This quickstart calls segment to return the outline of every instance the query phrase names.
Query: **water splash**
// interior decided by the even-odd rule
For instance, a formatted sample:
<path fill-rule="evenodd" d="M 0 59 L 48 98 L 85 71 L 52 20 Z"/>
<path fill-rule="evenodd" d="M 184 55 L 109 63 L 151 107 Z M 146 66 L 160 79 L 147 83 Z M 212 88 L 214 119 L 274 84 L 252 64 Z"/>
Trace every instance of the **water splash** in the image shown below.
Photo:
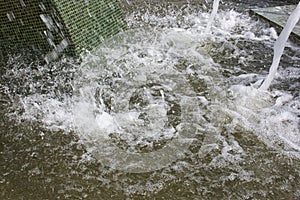
<path fill-rule="evenodd" d="M 267 77 L 259 89 L 262 90 L 266 90 L 269 88 L 272 81 L 273 80 L 280 62 L 281 57 L 283 53 L 285 46 L 286 43 L 293 29 L 299 20 L 300 18 L 300 3 L 299 3 L 294 11 L 291 13 L 285 26 L 275 43 L 274 48 L 274 52 L 272 65 L 271 65 L 269 73 Z"/>
<path fill-rule="evenodd" d="M 234 96 L 228 104 L 228 108 L 224 111 L 229 114 L 234 120 L 233 124 L 238 124 L 248 130 L 250 130 L 269 146 L 286 155 L 294 157 L 300 158 L 300 144 L 299 135 L 300 135 L 298 118 L 299 110 L 293 108 L 300 103 L 290 95 L 282 93 L 269 93 L 252 87 L 239 85 L 234 85 L 229 89 L 233 92 Z"/>
<path fill-rule="evenodd" d="M 298 185 L 299 160 L 285 156 L 286 154 L 299 155 L 297 139 L 300 109 L 297 80 L 300 74 L 298 67 L 291 66 L 282 79 L 296 77 L 292 81 L 295 94 L 289 95 L 285 88 L 275 89 L 271 92 L 264 92 L 248 86 L 263 78 L 257 71 L 255 59 L 263 54 L 261 46 L 271 48 L 274 30 L 269 28 L 245 15 L 233 11 L 217 13 L 218 20 L 214 26 L 214 33 L 202 40 L 210 13 L 163 11 L 164 15 L 154 10 L 145 14 L 135 10 L 128 14 L 128 20 L 135 29 L 120 36 L 98 48 L 79 65 L 72 63 L 70 68 L 64 63 L 36 67 L 24 64 L 23 58 L 14 57 L 9 61 L 10 68 L 0 79 L 5 93 L 10 93 L 13 100 L 11 109 L 16 109 L 15 115 L 20 121 L 19 125 L 9 124 L 2 129 L 1 136 L 5 145 L 1 166 L 7 166 L 0 180 L 11 199 L 17 199 L 24 196 L 33 199 L 33 191 L 39 191 L 38 198 L 51 196 L 61 198 L 101 198 L 109 199 L 113 196 L 118 199 L 133 198 L 169 199 L 204 196 L 209 199 L 223 199 L 264 198 L 269 195 L 275 198 L 281 195 L 285 198 L 296 199 L 299 195 Z M 192 140 L 191 144 L 185 153 L 176 151 L 178 159 L 166 165 L 160 154 L 153 161 L 154 165 L 144 169 L 156 169 L 160 162 L 162 169 L 141 174 L 127 173 L 139 168 L 135 159 L 132 165 L 125 164 L 124 159 L 157 151 L 170 146 L 177 139 L 179 145 Z M 100 153 L 109 153 L 109 148 L 118 152 L 123 156 L 107 158 Z M 9 126 L 15 127 L 8 135 Z M 184 136 L 186 140 L 180 140 L 179 135 Z M 294 56 L 299 59 L 298 49 Z M 15 180 L 22 180 L 18 186 Z M 25 190 L 23 182 L 28 181 Z M 167 156 L 175 154 L 167 151 Z M 127 167 L 124 172 L 120 166 Z M 158 120 L 152 116 L 159 116 Z"/>
<path fill-rule="evenodd" d="M 190 32 L 183 29 L 166 29 L 149 33 L 148 41 L 142 41 L 146 34 L 141 30 L 134 30 L 114 38 L 115 40 L 106 43 L 107 48 L 99 48 L 87 61 L 83 68 L 87 67 L 88 84 L 80 85 L 80 96 L 73 109 L 75 121 L 81 139 L 89 148 L 94 156 L 105 164 L 119 170 L 135 173 L 152 171 L 163 168 L 183 156 L 200 126 L 200 121 L 205 120 L 200 114 L 207 111 L 199 109 L 197 95 L 189 82 L 194 78 L 202 81 L 204 94 L 206 90 L 206 84 L 210 84 L 208 74 L 216 73 L 214 65 L 210 58 L 202 54 L 203 51 L 197 42 L 197 38 L 193 36 Z M 91 72 L 90 68 L 92 64 L 90 58 L 97 58 L 101 55 L 105 56 L 107 65 L 97 66 Z M 104 75 L 108 81 L 95 84 L 95 80 Z M 122 46 L 126 43 L 126 49 Z"/>
<path fill-rule="evenodd" d="M 235 90 L 239 100 L 247 99 L 242 103 L 232 99 L 227 100 L 226 85 L 219 88 L 220 83 L 225 80 L 221 72 L 222 68 L 214 63 L 208 54 L 211 41 L 224 43 L 224 37 L 237 38 L 244 40 L 262 41 L 272 37 L 272 30 L 265 31 L 268 35 L 251 34 L 251 26 L 247 25 L 252 22 L 238 13 L 231 11 L 219 14 L 224 21 L 220 25 L 215 36 L 207 36 L 210 40 L 199 40 L 205 33 L 204 20 L 208 21 L 208 15 L 189 15 L 183 20 L 188 20 L 194 25 L 189 28 L 179 28 L 172 24 L 165 28 L 146 31 L 142 29 L 136 29 L 126 32 L 115 37 L 96 50 L 83 60 L 82 65 L 75 68 L 80 69 L 76 77 L 72 77 L 73 83 L 69 83 L 73 89 L 72 96 L 61 100 L 45 95 L 36 94 L 23 98 L 22 102 L 23 112 L 22 118 L 41 121 L 43 125 L 54 130 L 63 129 L 67 131 L 76 131 L 83 142 L 96 158 L 103 161 L 108 165 L 132 171 L 154 170 L 167 165 L 176 157 L 181 157 L 186 143 L 181 138 L 189 139 L 194 134 L 205 133 L 206 145 L 202 144 L 200 151 L 204 155 L 214 149 L 219 132 L 211 129 L 219 129 L 224 120 L 229 117 L 235 119 L 239 116 L 244 117 L 246 113 L 254 113 L 266 106 L 273 110 L 270 95 L 261 94 L 257 92 L 243 92 L 243 89 Z M 157 157 L 149 155 L 151 157 L 144 156 L 145 164 L 126 166 L 127 160 L 120 161 L 125 157 L 125 153 L 129 153 L 127 157 L 130 160 L 142 161 L 135 158 L 141 152 L 148 153 L 166 143 L 176 139 L 182 143 L 170 143 L 169 147 L 178 146 L 178 151 L 174 151 L 176 156 L 157 162 L 157 166 L 146 164 Z M 217 118 L 211 117 L 211 123 L 206 122 L 210 115 L 214 113 L 228 113 Z M 251 120 L 243 125 L 255 132 L 261 132 L 246 124 L 257 124 L 256 120 Z M 160 23 L 164 23 L 165 18 L 161 19 L 148 13 L 146 17 L 155 18 Z M 234 33 L 233 30 L 246 29 L 241 33 Z M 251 103 L 245 103 L 251 93 Z M 223 24 L 232 24 L 224 30 Z M 119 152 L 119 157 L 113 156 L 113 152 Z M 236 51 L 238 57 L 244 52 Z M 240 111 L 244 111 L 238 115 L 231 115 Z M 245 58 L 250 59 L 249 55 L 244 54 Z M 170 16 L 167 22 L 174 20 Z M 239 109 L 234 105 L 243 105 Z M 259 114 L 252 119 L 259 119 Z M 188 131 L 187 126 L 194 127 Z M 222 109 L 229 107 L 229 111 Z M 200 127 L 206 123 L 206 127 Z"/>

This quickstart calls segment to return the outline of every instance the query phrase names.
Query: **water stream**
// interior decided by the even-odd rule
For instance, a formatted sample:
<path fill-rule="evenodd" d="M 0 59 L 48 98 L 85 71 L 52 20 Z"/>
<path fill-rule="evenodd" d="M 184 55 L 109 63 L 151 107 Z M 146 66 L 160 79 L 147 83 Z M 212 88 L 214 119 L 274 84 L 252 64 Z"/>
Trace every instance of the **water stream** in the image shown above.
<path fill-rule="evenodd" d="M 277 37 L 275 30 L 243 13 L 232 10 L 222 9 L 215 14 L 215 22 L 211 24 L 213 33 L 206 33 L 211 11 L 198 4 L 157 4 L 138 5 L 132 4 L 125 16 L 130 29 L 118 35 L 92 51 L 79 63 L 65 56 L 61 61 L 43 65 L 30 59 L 30 52 L 12 53 L 5 65 L 1 68 L 0 89 L 0 192 L 1 199 L 187 199 L 250 199 L 277 198 L 296 199 L 300 197 L 300 142 L 299 138 L 300 116 L 299 71 L 300 50 L 299 45 L 289 42 L 278 71 L 279 77 L 274 81 L 272 89 L 268 91 L 259 90 L 257 84 L 264 80 L 263 73 L 271 61 L 272 45 Z"/>
<path fill-rule="evenodd" d="M 274 46 L 274 53 L 272 65 L 271 65 L 269 73 L 266 79 L 260 87 L 261 90 L 266 90 L 270 87 L 272 80 L 273 80 L 278 68 L 280 61 L 282 55 L 285 47 L 285 45 L 290 35 L 300 18 L 300 3 L 299 3 L 294 11 L 291 13 L 285 26 L 275 43 Z"/>
<path fill-rule="evenodd" d="M 210 16 L 206 29 L 206 32 L 207 34 L 211 32 L 211 27 L 213 22 L 214 22 L 219 6 L 220 0 L 214 0 L 213 3 L 213 8 L 211 13 Z"/>

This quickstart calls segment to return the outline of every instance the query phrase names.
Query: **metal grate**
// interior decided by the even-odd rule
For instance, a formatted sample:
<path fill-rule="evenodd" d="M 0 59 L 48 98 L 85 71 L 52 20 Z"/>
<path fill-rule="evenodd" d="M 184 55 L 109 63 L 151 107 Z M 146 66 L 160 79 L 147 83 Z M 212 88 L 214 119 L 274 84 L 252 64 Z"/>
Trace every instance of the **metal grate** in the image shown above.
<path fill-rule="evenodd" d="M 20 44 L 24 46 L 40 50 L 48 55 L 49 59 L 57 54 L 67 50 L 70 53 L 78 55 L 86 49 L 90 50 L 98 45 L 105 39 L 112 36 L 126 28 L 126 24 L 121 11 L 118 0 L 11 0 L 9 1 L 0 1 L 0 39 L 2 40 Z"/>

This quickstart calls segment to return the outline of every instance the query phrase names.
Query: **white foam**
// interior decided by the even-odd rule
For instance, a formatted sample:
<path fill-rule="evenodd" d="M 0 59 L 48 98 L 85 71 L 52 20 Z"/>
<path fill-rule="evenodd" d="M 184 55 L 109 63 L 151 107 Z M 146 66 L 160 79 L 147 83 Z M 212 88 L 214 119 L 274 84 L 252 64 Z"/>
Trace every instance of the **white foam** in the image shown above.
<path fill-rule="evenodd" d="M 154 13 L 141 14 L 136 12 L 127 18 L 135 25 L 155 21 L 158 26 L 154 29 L 134 29 L 122 33 L 89 54 L 78 68 L 78 75 L 74 81 L 74 95 L 62 100 L 52 99 L 38 94 L 23 98 L 23 119 L 40 121 L 45 126 L 50 129 L 76 132 L 93 156 L 109 165 L 118 169 L 131 171 L 156 170 L 169 164 L 180 157 L 186 149 L 188 140 L 201 133 L 206 137 L 198 153 L 200 157 L 204 157 L 215 150 L 220 150 L 221 154 L 214 161 L 215 165 L 223 165 L 227 162 L 238 162 L 242 160 L 243 149 L 235 142 L 228 143 L 221 134 L 224 123 L 228 123 L 228 116 L 232 117 L 232 126 L 239 124 L 257 135 L 272 148 L 295 154 L 299 154 L 298 150 L 299 142 L 297 138 L 299 134 L 297 127 L 299 119 L 293 110 L 299 109 L 299 105 L 291 96 L 284 93 L 276 94 L 260 91 L 254 87 L 246 87 L 240 84 L 258 82 L 263 78 L 256 74 L 246 74 L 231 78 L 238 82 L 236 86 L 228 87 L 228 79 L 221 74 L 222 67 L 217 65 L 209 55 L 209 49 L 205 47 L 215 43 L 225 43 L 229 40 L 235 40 L 244 39 L 256 41 L 269 41 L 275 39 L 273 29 L 260 30 L 249 16 L 243 15 L 232 10 L 227 12 L 221 11 L 216 16 L 217 21 L 213 24 L 214 34 L 205 35 L 205 26 L 208 21 L 208 13 L 190 13 L 183 18 L 189 26 L 184 28 L 175 25 L 177 18 L 170 13 L 167 17 L 158 16 Z M 165 144 L 166 152 L 160 151 L 158 156 L 153 153 L 145 153 L 142 157 L 136 149 L 140 145 L 146 145 L 151 150 L 155 142 L 162 143 L 170 140 L 174 142 Z M 181 114 L 175 118 L 178 122 L 173 125 L 168 124 L 169 117 L 168 110 L 176 103 L 180 106 Z M 236 49 L 233 56 L 239 57 L 243 53 L 243 62 L 253 59 L 253 55 L 249 55 Z M 190 76 L 204 84 L 192 87 Z M 135 21 L 134 15 L 142 15 L 146 21 L 140 22 Z M 141 98 L 140 102 L 132 103 L 130 99 L 134 95 Z M 281 140 L 283 147 L 276 143 Z M 124 146 L 118 147 L 125 140 Z M 129 164 L 126 159 L 132 159 Z M 230 97 L 228 89 L 232 91 Z M 111 141 L 114 136 L 116 141 Z"/>
<path fill-rule="evenodd" d="M 293 102 L 293 97 L 288 94 L 277 92 L 273 94 L 250 87 L 240 86 L 234 86 L 231 90 L 235 93 L 234 101 L 230 103 L 232 107 L 227 112 L 238 121 L 237 123 L 256 134 L 260 138 L 271 147 L 285 154 L 295 156 L 300 158 L 300 144 L 299 117 L 296 116 L 299 111 L 290 108 L 289 102 Z M 275 96 L 276 100 L 272 100 Z"/>

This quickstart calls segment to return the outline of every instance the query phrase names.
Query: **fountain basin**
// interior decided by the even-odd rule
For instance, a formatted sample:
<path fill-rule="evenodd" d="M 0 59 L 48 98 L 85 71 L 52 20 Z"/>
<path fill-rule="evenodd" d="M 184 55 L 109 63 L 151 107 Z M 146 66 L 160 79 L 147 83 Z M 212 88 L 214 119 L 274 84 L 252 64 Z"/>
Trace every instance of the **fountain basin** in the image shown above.
<path fill-rule="evenodd" d="M 188 199 L 299 199 L 300 150 L 299 131 L 300 102 L 299 95 L 299 45 L 291 43 L 287 48 L 274 83 L 269 91 L 256 90 L 271 62 L 272 49 L 276 36 L 274 29 L 242 13 L 221 8 L 212 25 L 212 34 L 204 34 L 210 13 L 201 4 L 173 5 L 162 4 L 157 0 L 127 0 L 126 2 L 140 1 L 125 12 L 129 30 L 107 40 L 82 59 L 80 64 L 64 58 L 46 65 L 25 62 L 27 58 L 14 52 L 6 64 L 0 67 L 0 172 L 0 199 Z M 241 9 L 236 0 L 232 0 L 232 9 Z"/>

